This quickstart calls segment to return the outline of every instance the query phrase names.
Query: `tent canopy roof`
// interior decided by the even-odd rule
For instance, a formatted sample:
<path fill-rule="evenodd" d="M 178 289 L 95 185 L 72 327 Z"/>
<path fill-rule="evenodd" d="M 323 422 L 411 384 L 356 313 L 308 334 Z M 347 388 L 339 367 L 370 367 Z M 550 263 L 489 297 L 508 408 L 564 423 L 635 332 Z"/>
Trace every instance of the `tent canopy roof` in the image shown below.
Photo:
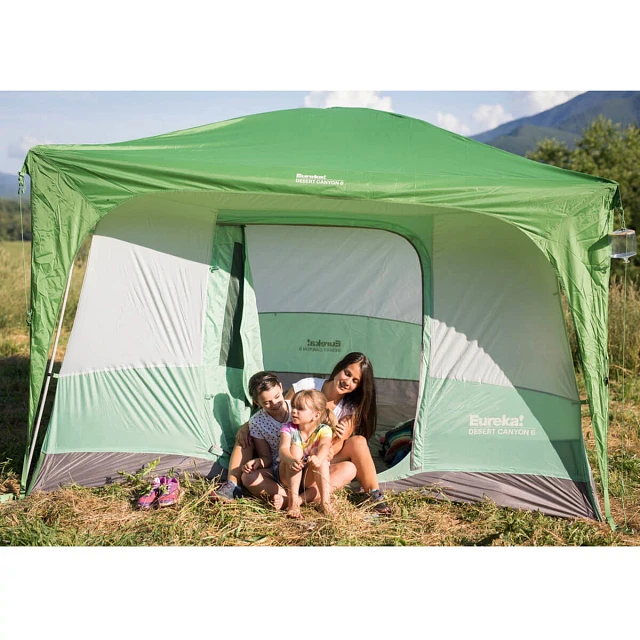
<path fill-rule="evenodd" d="M 617 184 L 609 180 L 559 169 L 499 150 L 410 117 L 361 108 L 308 109 L 302 108 L 247 116 L 195 128 L 127 142 L 101 145 L 51 145 L 34 147 L 25 161 L 30 174 L 36 159 L 63 174 L 65 182 L 84 197 L 100 216 L 133 196 L 164 191 L 221 191 L 274 193 L 387 201 L 469 209 L 496 215 L 507 212 L 530 218 L 526 226 L 535 225 L 534 235 L 545 235 L 544 229 L 557 223 L 557 217 L 572 213 L 566 202 L 581 194 L 581 201 L 595 199 L 613 201 L 617 192 Z M 297 174 L 320 177 L 303 179 L 296 183 Z"/>

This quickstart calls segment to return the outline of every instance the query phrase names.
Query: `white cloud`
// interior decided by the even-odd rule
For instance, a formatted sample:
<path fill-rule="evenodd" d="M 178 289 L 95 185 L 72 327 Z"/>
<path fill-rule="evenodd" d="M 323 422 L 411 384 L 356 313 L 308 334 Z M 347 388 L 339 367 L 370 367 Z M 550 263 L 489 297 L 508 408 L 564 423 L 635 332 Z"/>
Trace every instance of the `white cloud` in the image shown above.
<path fill-rule="evenodd" d="M 329 108 L 338 106 L 343 107 L 365 107 L 389 112 L 393 111 L 391 97 L 387 96 L 380 96 L 379 92 L 375 91 L 313 91 L 306 96 L 304 101 L 305 107 Z"/>
<path fill-rule="evenodd" d="M 505 111 L 503 105 L 499 104 L 491 105 L 485 104 L 481 104 L 473 114 L 473 118 L 478 125 L 478 131 L 487 131 L 495 128 L 501 124 L 513 120 L 514 118 L 512 114 Z"/>
<path fill-rule="evenodd" d="M 465 136 L 469 135 L 471 131 L 469 126 L 464 123 L 451 113 L 443 113 L 438 111 L 436 115 L 436 124 L 440 127 L 461 135 Z"/>
<path fill-rule="evenodd" d="M 23 159 L 26 155 L 30 148 L 38 145 L 51 144 L 51 141 L 37 139 L 34 137 L 26 135 L 28 136 L 22 136 L 19 141 L 8 144 L 8 157 Z"/>
<path fill-rule="evenodd" d="M 584 93 L 584 91 L 534 91 L 525 93 L 524 100 L 528 111 L 527 115 L 531 115 L 536 114 L 568 101 L 578 95 Z"/>

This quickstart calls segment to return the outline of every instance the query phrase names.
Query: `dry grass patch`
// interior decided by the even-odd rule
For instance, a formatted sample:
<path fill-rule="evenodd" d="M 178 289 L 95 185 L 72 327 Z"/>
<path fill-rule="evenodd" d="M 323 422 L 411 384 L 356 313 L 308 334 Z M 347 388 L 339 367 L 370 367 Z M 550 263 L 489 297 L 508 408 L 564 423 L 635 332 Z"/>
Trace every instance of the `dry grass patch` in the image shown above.
<path fill-rule="evenodd" d="M 310 506 L 302 506 L 303 520 L 293 520 L 257 499 L 243 499 L 228 503 L 214 503 L 207 498 L 212 486 L 206 480 L 185 477 L 181 501 L 174 506 L 144 511 L 135 508 L 135 499 L 141 492 L 130 483 L 116 484 L 97 489 L 70 487 L 50 493 L 37 492 L 22 501 L 3 504 L 0 508 L 0 545 L 104 546 L 453 546 L 535 546 L 626 545 L 639 543 L 637 537 L 611 531 L 608 525 L 584 520 L 556 518 L 536 513 L 501 508 L 489 501 L 478 504 L 458 504 L 436 500 L 426 491 L 411 490 L 388 496 L 394 515 L 382 518 L 369 508 L 357 508 L 348 490 L 337 491 L 334 500 L 335 516 L 325 516 Z"/>

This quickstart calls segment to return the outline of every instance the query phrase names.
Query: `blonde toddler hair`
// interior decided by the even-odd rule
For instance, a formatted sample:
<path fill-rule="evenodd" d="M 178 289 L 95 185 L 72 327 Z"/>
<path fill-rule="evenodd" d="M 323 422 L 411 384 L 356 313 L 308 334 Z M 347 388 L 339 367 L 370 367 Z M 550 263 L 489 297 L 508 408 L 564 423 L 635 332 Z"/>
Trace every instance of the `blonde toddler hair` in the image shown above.
<path fill-rule="evenodd" d="M 310 408 L 320 413 L 320 418 L 319 422 L 329 426 L 335 434 L 335 429 L 338 423 L 334 412 L 326 407 L 327 400 L 323 393 L 314 389 L 307 389 L 296 392 L 290 403 L 292 407 L 298 409 Z"/>

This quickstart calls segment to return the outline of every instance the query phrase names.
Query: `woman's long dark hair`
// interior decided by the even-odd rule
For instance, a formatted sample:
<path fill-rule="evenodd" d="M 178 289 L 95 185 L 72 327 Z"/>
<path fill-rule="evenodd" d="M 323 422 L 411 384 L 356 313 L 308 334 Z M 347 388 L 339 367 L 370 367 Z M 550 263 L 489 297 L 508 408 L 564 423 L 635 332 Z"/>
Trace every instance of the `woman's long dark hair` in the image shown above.
<path fill-rule="evenodd" d="M 353 352 L 348 354 L 336 364 L 329 378 L 331 382 L 339 372 L 353 364 L 359 364 L 361 368 L 360 382 L 354 391 L 345 396 L 345 400 L 352 404 L 354 408 L 354 418 L 355 424 L 354 435 L 363 435 L 367 440 L 375 433 L 377 418 L 377 402 L 373 368 L 371 363 L 367 356 L 359 352 Z"/>

